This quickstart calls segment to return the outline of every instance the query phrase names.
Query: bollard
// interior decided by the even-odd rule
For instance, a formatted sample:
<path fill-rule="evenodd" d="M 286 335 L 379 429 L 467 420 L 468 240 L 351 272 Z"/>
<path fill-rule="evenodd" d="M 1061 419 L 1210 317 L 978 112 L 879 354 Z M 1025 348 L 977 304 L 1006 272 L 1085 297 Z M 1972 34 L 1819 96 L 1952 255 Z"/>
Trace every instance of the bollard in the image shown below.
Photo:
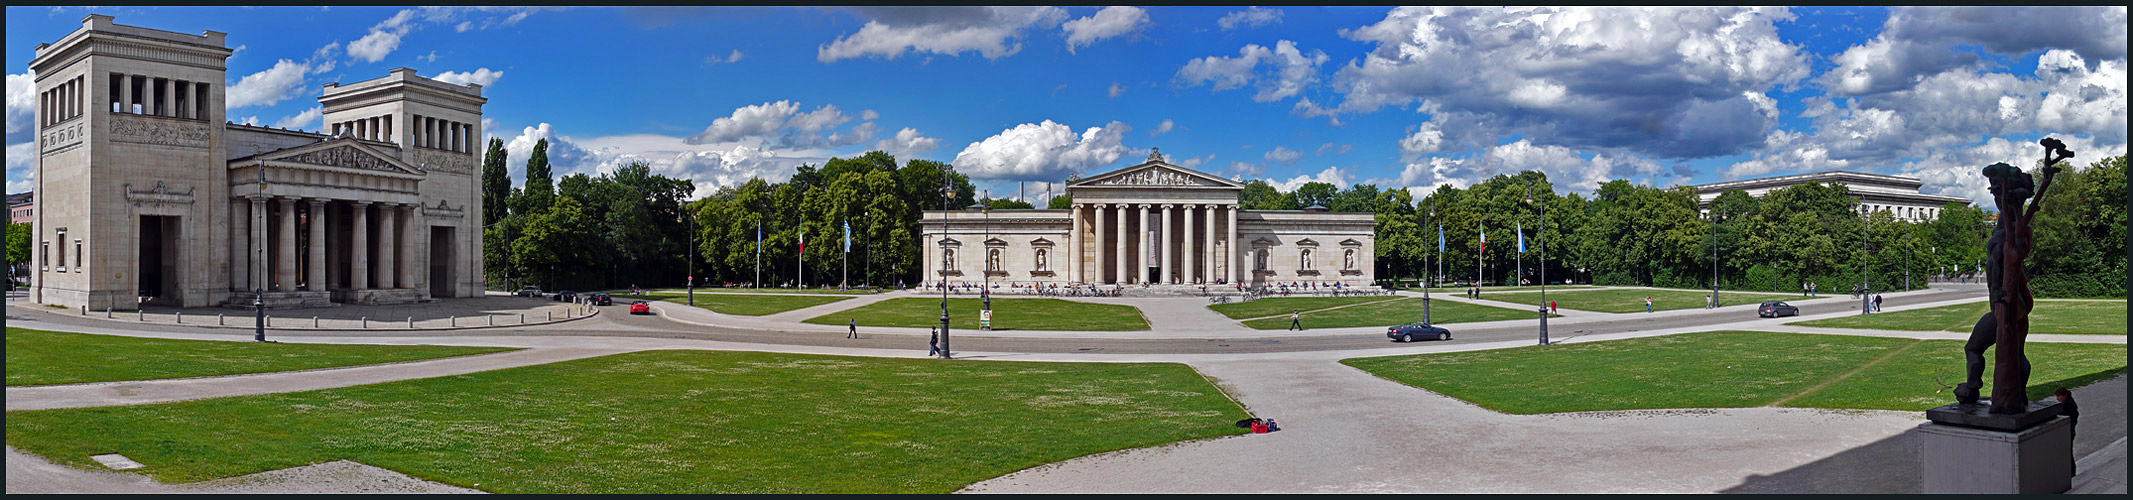
<path fill-rule="evenodd" d="M 495 317 L 492 313 L 491 315 L 486 315 L 488 320 L 488 326 L 494 326 L 495 322 Z"/>
<path fill-rule="evenodd" d="M 106 310 L 106 315 L 107 319 L 109 319 L 113 317 L 111 308 L 108 304 Z"/>
<path fill-rule="evenodd" d="M 454 316 L 450 316 L 450 321 L 451 327 L 456 328 L 456 315 L 452 315 Z"/>
<path fill-rule="evenodd" d="M 411 315 L 407 320 L 408 324 L 408 328 L 412 329 L 415 328 L 415 320 Z"/>
<path fill-rule="evenodd" d="M 225 313 L 217 313 L 217 326 L 226 326 L 225 319 Z"/>
<path fill-rule="evenodd" d="M 145 309 L 137 309 L 137 321 L 145 322 Z"/>
<path fill-rule="evenodd" d="M 544 321 L 552 321 L 552 311 L 544 311 Z"/>
<path fill-rule="evenodd" d="M 82 305 L 84 306 L 81 306 L 81 315 L 86 316 L 87 312 L 87 308 L 86 305 Z"/>
<path fill-rule="evenodd" d="M 522 312 L 518 314 L 519 323 L 521 324 L 525 324 L 525 316 Z"/>
<path fill-rule="evenodd" d="M 320 327 L 320 320 L 319 316 L 315 315 L 314 316 L 314 327 L 315 329 Z"/>
<path fill-rule="evenodd" d="M 368 329 L 367 320 L 367 316 L 363 316 L 365 317 L 361 317 L 361 329 Z"/>
<path fill-rule="evenodd" d="M 177 311 L 175 314 L 176 323 L 182 324 L 182 311 Z"/>
<path fill-rule="evenodd" d="M 264 315 L 263 318 L 262 325 L 266 327 L 272 327 L 271 323 L 272 315 Z"/>

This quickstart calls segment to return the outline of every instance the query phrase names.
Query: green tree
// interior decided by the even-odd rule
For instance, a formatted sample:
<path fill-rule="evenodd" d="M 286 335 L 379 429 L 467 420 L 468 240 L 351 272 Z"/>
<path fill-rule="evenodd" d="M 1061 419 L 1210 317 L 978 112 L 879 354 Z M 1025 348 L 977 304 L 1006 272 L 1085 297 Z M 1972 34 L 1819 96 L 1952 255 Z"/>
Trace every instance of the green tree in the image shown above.
<path fill-rule="evenodd" d="M 1262 180 L 1255 179 L 1245 183 L 1239 197 L 1239 204 L 1242 209 L 1249 210 L 1287 210 L 1300 208 L 1291 205 L 1293 201 L 1284 196 L 1279 190 Z"/>
<path fill-rule="evenodd" d="M 1071 197 L 1065 194 L 1060 194 L 1050 198 L 1047 204 L 1047 209 L 1070 209 L 1072 205 Z"/>
<path fill-rule="evenodd" d="M 31 258 L 31 242 L 34 232 L 33 223 L 10 223 L 7 227 L 7 244 L 6 257 L 9 263 L 19 266 L 27 265 Z"/>
<path fill-rule="evenodd" d="M 548 143 L 546 139 L 542 139 L 536 143 L 526 166 L 526 178 L 523 193 L 524 200 L 523 207 L 514 206 L 512 210 L 522 212 L 539 212 L 547 210 L 553 202 L 555 193 L 551 168 L 546 154 Z"/>
<path fill-rule="evenodd" d="M 2028 262 L 2033 290 L 2041 297 L 2126 296 L 2126 211 L 2127 193 L 2125 156 L 2103 158 L 2083 168 L 2071 166 L 2053 181 L 2033 222 L 2034 246 Z"/>
<path fill-rule="evenodd" d="M 490 226 L 502 220 L 509 212 L 508 202 L 510 191 L 510 180 L 508 176 L 507 158 L 508 154 L 502 139 L 492 137 L 485 152 L 481 176 L 481 186 L 483 206 L 483 226 Z"/>
<path fill-rule="evenodd" d="M 1320 206 L 1329 208 L 1338 192 L 1338 188 L 1329 183 L 1319 182 L 1308 182 L 1301 186 L 1293 193 L 1295 197 L 1293 204 L 1301 208 L 1308 208 L 1314 206 Z"/>

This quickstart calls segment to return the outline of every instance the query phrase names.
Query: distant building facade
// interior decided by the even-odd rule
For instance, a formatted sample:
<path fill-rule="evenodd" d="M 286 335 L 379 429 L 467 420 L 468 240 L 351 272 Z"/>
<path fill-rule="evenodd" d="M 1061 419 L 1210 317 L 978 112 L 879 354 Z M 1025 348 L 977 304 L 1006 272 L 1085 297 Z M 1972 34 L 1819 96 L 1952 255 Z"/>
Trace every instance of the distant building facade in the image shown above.
<path fill-rule="evenodd" d="M 1725 191 L 1739 189 L 1758 199 L 1771 190 L 1809 183 L 1844 183 L 1853 197 L 1860 200 L 1860 214 L 1875 211 L 1888 211 L 1898 220 L 1916 222 L 1934 220 L 1947 203 L 1958 203 L 1968 206 L 1971 202 L 1968 198 L 1920 193 L 1922 182 L 1915 178 L 1844 171 L 1832 171 L 1725 182 L 1693 186 L 1697 190 L 1699 209 L 1707 213 L 1710 203 Z"/>
<path fill-rule="evenodd" d="M 111 16 L 89 15 L 81 28 L 53 43 L 37 45 L 34 61 L 37 134 L 31 300 L 42 304 L 126 310 L 147 303 L 188 307 L 224 304 L 249 306 L 259 289 L 271 307 L 329 306 L 338 303 L 393 303 L 483 295 L 477 144 L 483 104 L 480 86 L 451 84 L 416 76 L 413 69 L 394 69 L 388 76 L 349 85 L 327 84 L 319 100 L 330 134 L 241 125 L 224 121 L 225 60 L 233 53 L 218 31 L 193 35 L 115 24 Z"/>
<path fill-rule="evenodd" d="M 1239 208 L 1240 183 L 1168 163 L 1160 153 L 1152 153 L 1144 163 L 1068 182 L 1065 191 L 1074 203 L 1067 209 L 925 211 L 922 217 L 924 274 L 928 280 L 967 283 L 981 281 L 1052 284 L 1118 284 L 1306 283 L 1368 286 L 1374 278 L 1374 218 L 1372 213 L 1345 213 L 1316 210 L 1243 210 Z"/>
<path fill-rule="evenodd" d="M 34 192 L 7 194 L 6 199 L 10 217 L 10 223 L 33 223 L 35 210 L 34 203 Z"/>

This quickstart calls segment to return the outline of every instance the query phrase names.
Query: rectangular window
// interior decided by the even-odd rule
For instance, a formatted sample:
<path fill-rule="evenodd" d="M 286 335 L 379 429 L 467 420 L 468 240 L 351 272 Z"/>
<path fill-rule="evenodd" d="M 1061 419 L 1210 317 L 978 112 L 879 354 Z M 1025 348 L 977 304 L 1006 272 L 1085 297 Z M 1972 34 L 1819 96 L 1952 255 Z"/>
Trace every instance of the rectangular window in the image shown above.
<path fill-rule="evenodd" d="M 83 262 L 83 243 L 81 239 L 74 239 L 75 259 L 75 270 L 80 272 Z"/>
<path fill-rule="evenodd" d="M 66 255 L 64 246 L 66 241 L 66 232 L 64 229 L 56 231 L 56 239 L 60 242 L 61 250 L 56 266 L 57 266 L 63 269 L 66 265 Z"/>
<path fill-rule="evenodd" d="M 50 240 L 41 241 L 39 259 L 40 269 L 47 270 L 51 269 L 50 250 Z"/>

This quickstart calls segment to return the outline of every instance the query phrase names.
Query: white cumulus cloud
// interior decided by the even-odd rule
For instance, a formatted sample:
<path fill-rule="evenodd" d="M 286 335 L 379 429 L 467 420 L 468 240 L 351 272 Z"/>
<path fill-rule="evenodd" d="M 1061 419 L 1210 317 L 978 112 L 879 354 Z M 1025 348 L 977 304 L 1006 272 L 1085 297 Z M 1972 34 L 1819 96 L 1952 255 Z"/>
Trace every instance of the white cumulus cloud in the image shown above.
<path fill-rule="evenodd" d="M 1164 119 L 1155 129 L 1150 132 L 1151 137 L 1157 136 L 1171 132 L 1174 129 L 1175 125 L 1174 121 L 1170 119 Z"/>
<path fill-rule="evenodd" d="M 313 107 L 294 115 L 282 118 L 276 121 L 273 126 L 279 128 L 303 130 L 308 129 L 315 130 L 321 126 L 322 110 L 317 107 Z"/>
<path fill-rule="evenodd" d="M 1174 81 L 1181 86 L 1190 87 L 1205 83 L 1211 84 L 1213 90 L 1220 91 L 1241 87 L 1256 79 L 1260 82 L 1252 99 L 1259 102 L 1277 101 L 1296 95 L 1309 85 L 1318 81 L 1317 69 L 1331 58 L 1322 51 L 1316 49 L 1309 54 L 1304 53 L 1290 40 L 1280 40 L 1272 50 L 1256 44 L 1249 44 L 1241 48 L 1237 57 L 1208 56 L 1189 61 L 1175 74 Z M 1257 68 L 1263 63 L 1272 68 L 1268 74 L 1259 74 Z"/>
<path fill-rule="evenodd" d="M 365 62 L 376 62 L 381 60 L 399 47 L 402 37 L 417 26 L 413 21 L 415 10 L 401 10 L 393 16 L 373 26 L 366 35 L 348 44 L 346 49 L 349 55 Z"/>
<path fill-rule="evenodd" d="M 234 110 L 257 105 L 272 105 L 295 96 L 304 86 L 304 78 L 309 69 L 303 65 L 287 59 L 281 59 L 271 68 L 242 77 L 237 83 L 228 87 L 225 96 L 226 109 Z"/>
<path fill-rule="evenodd" d="M 1257 28 L 1270 24 L 1276 24 L 1281 22 L 1284 12 L 1276 9 L 1263 9 L 1255 5 L 1242 11 L 1236 11 L 1225 15 L 1217 20 L 1217 24 L 1225 31 L 1232 30 L 1241 27 Z"/>
<path fill-rule="evenodd" d="M 1138 7 L 1122 6 L 1109 6 L 1090 16 L 1068 21 L 1062 25 L 1063 31 L 1067 34 L 1066 41 L 1070 54 L 1078 47 L 1085 46 L 1104 39 L 1121 36 L 1150 24 L 1146 11 Z"/>
<path fill-rule="evenodd" d="M 1284 165 L 1294 165 L 1303 155 L 1300 151 L 1292 150 L 1282 146 L 1278 146 L 1263 155 L 1264 159 L 1276 163 Z"/>
<path fill-rule="evenodd" d="M 1033 27 L 1054 25 L 1066 16 L 1065 10 L 1055 7 L 876 7 L 854 10 L 871 18 L 859 31 L 818 47 L 817 60 L 826 63 L 846 59 L 872 56 L 893 59 L 911 51 L 953 56 L 966 52 L 976 52 L 988 59 L 998 59 L 1021 51 L 1020 38 Z"/>
<path fill-rule="evenodd" d="M 7 140 L 11 143 L 28 141 L 34 133 L 34 118 L 38 100 L 33 74 L 7 74 Z M 11 151 L 10 158 L 14 157 Z"/>
<path fill-rule="evenodd" d="M 493 71 L 484 67 L 470 72 L 457 72 L 449 71 L 438 74 L 433 79 L 438 81 L 460 85 L 465 85 L 469 83 L 478 84 L 484 87 L 491 86 L 505 74 L 501 71 Z"/>
<path fill-rule="evenodd" d="M 1330 166 L 1315 174 L 1309 175 L 1301 175 L 1285 180 L 1267 180 L 1269 184 L 1284 192 L 1292 192 L 1308 183 L 1315 182 L 1321 182 L 1333 185 L 1337 188 L 1344 189 L 1348 187 L 1350 173 L 1338 167 Z"/>
<path fill-rule="evenodd" d="M 919 153 L 931 152 L 938 149 L 941 139 L 922 136 L 916 128 L 905 127 L 898 131 L 893 137 L 879 141 L 875 144 L 874 149 L 886 152 L 899 157 L 906 157 Z"/>
<path fill-rule="evenodd" d="M 1121 142 L 1131 127 L 1121 122 L 1113 121 L 1101 127 L 1091 127 L 1077 135 L 1070 127 L 1048 120 L 1038 123 L 1024 123 L 967 146 L 951 163 L 974 179 L 1055 181 L 1076 173 L 1111 164 L 1131 150 Z"/>
<path fill-rule="evenodd" d="M 813 111 L 801 112 L 801 104 L 785 100 L 738 108 L 729 116 L 717 118 L 704 131 L 689 138 L 690 144 L 701 144 L 752 141 L 771 144 L 780 148 L 802 148 L 849 145 L 872 140 L 880 128 L 869 120 L 840 133 L 837 128 L 852 121 L 852 117 L 844 114 L 835 105 L 823 105 Z"/>

